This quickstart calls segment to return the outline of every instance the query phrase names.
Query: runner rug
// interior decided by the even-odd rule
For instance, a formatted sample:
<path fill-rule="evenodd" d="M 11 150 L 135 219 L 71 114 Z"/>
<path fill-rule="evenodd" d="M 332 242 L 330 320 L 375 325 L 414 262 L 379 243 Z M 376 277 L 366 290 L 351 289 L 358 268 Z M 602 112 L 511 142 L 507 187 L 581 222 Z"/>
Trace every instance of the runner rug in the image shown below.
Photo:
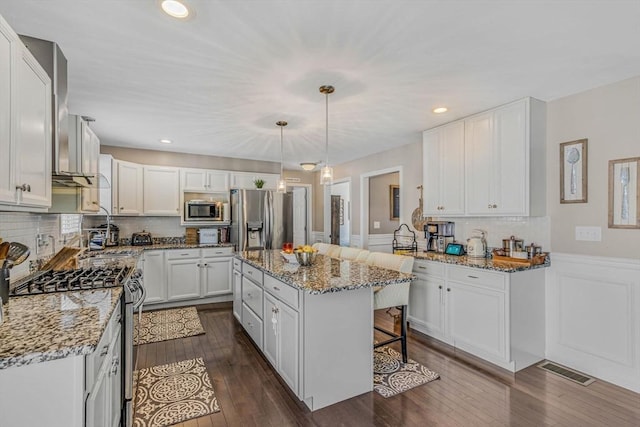
<path fill-rule="evenodd" d="M 174 339 L 198 335 L 205 333 L 196 309 L 195 307 L 180 308 L 146 312 L 142 312 L 142 319 L 138 324 L 138 316 L 135 316 L 134 339 L 134 345 L 144 344 Z"/>
<path fill-rule="evenodd" d="M 418 386 L 440 378 L 439 374 L 435 373 L 424 366 L 409 358 L 406 364 L 402 362 L 402 355 L 388 346 L 374 348 L 374 390 L 386 398 L 393 396 Z"/>
<path fill-rule="evenodd" d="M 202 358 L 188 360 L 139 370 L 135 374 L 137 384 L 134 399 L 134 427 L 164 427 L 220 411 L 211 382 Z"/>

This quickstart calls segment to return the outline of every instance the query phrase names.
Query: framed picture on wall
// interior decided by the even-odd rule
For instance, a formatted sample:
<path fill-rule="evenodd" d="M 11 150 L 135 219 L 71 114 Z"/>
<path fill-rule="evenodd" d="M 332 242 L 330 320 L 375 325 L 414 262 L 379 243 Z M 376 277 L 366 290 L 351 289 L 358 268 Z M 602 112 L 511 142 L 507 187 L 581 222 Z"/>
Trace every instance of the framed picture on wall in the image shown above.
<path fill-rule="evenodd" d="M 640 179 L 639 175 L 640 167 L 640 157 L 636 157 L 609 161 L 608 222 L 608 228 L 628 228 L 635 229 L 640 228 Z"/>
<path fill-rule="evenodd" d="M 390 207 L 390 219 L 395 220 L 399 219 L 400 199 L 400 190 L 398 185 L 390 185 L 389 197 Z"/>
<path fill-rule="evenodd" d="M 587 144 L 588 139 L 581 139 L 560 144 L 560 203 L 587 203 L 588 182 L 587 177 L 587 163 L 588 159 Z"/>

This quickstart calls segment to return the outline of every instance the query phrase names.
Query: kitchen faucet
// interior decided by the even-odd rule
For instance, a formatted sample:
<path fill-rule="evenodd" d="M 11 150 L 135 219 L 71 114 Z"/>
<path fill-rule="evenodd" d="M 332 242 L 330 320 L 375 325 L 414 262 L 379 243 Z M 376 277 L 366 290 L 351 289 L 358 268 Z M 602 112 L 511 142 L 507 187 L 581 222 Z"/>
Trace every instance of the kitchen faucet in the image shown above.
<path fill-rule="evenodd" d="M 100 205 L 99 208 L 102 210 L 106 213 L 107 227 L 104 239 L 103 246 L 103 247 L 106 246 L 108 240 L 110 240 L 111 236 L 110 232 L 111 224 L 111 215 L 106 208 Z"/>

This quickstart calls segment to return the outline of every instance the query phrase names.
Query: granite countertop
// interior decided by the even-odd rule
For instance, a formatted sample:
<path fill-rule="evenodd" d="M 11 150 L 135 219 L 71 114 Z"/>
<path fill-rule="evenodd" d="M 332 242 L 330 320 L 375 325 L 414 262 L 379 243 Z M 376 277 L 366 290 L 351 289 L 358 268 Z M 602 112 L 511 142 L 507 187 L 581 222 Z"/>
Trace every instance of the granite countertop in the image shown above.
<path fill-rule="evenodd" d="M 97 254 L 118 253 L 124 253 L 131 252 L 132 255 L 139 256 L 143 251 L 148 250 L 182 249 L 212 248 L 231 247 L 235 246 L 231 243 L 207 244 L 190 244 L 175 242 L 177 243 L 154 243 L 153 245 L 137 246 L 124 245 L 107 247 L 103 250 L 91 251 L 85 250 L 80 256 L 80 258 L 84 258 L 93 256 Z"/>
<path fill-rule="evenodd" d="M 445 255 L 445 254 L 430 252 L 419 252 L 413 255 L 416 259 L 421 259 L 463 266 L 503 272 L 512 273 L 522 271 L 526 271 L 539 268 L 545 268 L 550 266 L 550 260 L 548 255 L 543 264 L 531 265 L 515 262 L 493 260 L 492 258 L 470 258 L 465 255 L 461 256 Z"/>
<path fill-rule="evenodd" d="M 11 297 L 8 303 L 3 306 L 5 318 L 0 327 L 0 369 L 15 367 L 78 355 L 87 355 L 94 351 L 123 292 L 122 287 L 113 287 L 97 290 L 62 292 L 29 296 Z"/>
<path fill-rule="evenodd" d="M 292 286 L 312 294 L 319 294 L 379 286 L 383 286 L 410 281 L 415 277 L 411 274 L 401 273 L 395 271 L 372 266 L 358 262 L 333 258 L 318 254 L 312 266 L 302 266 L 286 262 L 278 250 L 257 250 L 236 253 L 236 257 L 265 272 L 271 276 Z"/>

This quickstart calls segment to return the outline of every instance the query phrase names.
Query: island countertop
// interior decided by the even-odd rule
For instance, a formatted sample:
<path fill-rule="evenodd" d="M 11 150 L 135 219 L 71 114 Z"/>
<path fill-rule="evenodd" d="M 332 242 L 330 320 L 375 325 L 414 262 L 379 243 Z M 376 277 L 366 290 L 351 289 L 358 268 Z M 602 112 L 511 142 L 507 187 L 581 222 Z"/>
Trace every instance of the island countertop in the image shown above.
<path fill-rule="evenodd" d="M 318 254 L 312 266 L 302 266 L 285 261 L 279 250 L 255 250 L 236 253 L 237 258 L 281 281 L 311 294 L 319 294 L 379 286 L 384 286 L 399 283 L 410 282 L 414 277 L 413 275 L 368 265 L 364 263 L 334 258 Z"/>
<path fill-rule="evenodd" d="M 15 367 L 78 355 L 86 355 L 94 351 L 123 292 L 122 286 L 95 290 L 71 291 L 37 295 L 11 297 L 4 307 L 5 320 L 0 326 L 0 369 Z"/>

